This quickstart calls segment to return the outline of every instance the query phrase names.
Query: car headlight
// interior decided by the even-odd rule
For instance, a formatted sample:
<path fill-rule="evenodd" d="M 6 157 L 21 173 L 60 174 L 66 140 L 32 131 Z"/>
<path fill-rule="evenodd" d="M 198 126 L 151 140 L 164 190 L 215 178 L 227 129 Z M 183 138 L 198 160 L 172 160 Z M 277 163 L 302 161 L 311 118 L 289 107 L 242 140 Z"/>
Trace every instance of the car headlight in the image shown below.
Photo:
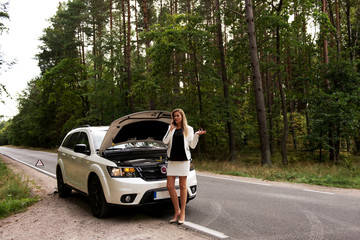
<path fill-rule="evenodd" d="M 110 167 L 108 166 L 107 168 L 109 173 L 111 177 L 136 177 L 136 172 L 134 168 L 132 167 Z"/>

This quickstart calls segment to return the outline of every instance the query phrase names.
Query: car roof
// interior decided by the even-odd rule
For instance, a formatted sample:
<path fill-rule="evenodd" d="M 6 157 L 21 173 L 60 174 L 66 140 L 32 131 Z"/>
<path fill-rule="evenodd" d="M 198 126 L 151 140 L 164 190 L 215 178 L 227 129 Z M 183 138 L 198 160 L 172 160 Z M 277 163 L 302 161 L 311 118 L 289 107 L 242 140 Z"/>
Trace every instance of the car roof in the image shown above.
<path fill-rule="evenodd" d="M 69 132 L 69 134 L 72 133 L 80 131 L 88 131 L 92 132 L 99 131 L 104 131 L 108 130 L 109 126 L 91 126 L 88 125 L 84 126 L 80 126 L 73 129 Z"/>

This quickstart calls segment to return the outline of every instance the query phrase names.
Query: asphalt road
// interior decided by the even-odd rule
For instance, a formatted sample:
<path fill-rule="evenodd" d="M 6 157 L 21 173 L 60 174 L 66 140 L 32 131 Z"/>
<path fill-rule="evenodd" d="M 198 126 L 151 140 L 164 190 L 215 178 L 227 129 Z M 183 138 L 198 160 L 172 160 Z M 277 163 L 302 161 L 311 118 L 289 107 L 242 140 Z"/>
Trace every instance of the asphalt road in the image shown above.
<path fill-rule="evenodd" d="M 23 163 L 31 166 L 36 168 L 53 177 L 55 177 L 55 170 L 57 159 L 57 154 L 55 153 L 51 153 L 47 152 L 30 150 L 26 149 L 19 149 L 15 148 L 3 147 L 0 146 L 0 153 Z"/>
<path fill-rule="evenodd" d="M 258 240 L 265 239 L 283 240 L 297 239 L 302 240 L 306 239 L 327 240 L 356 240 L 360 239 L 360 192 L 346 190 L 342 191 L 324 190 L 319 191 L 310 186 L 297 187 L 285 184 L 280 185 L 270 182 L 261 182 L 257 180 L 243 180 L 239 178 L 231 178 L 223 176 L 209 176 L 208 174 L 198 173 L 198 193 L 196 198 L 187 204 L 185 227 L 193 228 L 211 234 L 214 238 L 235 239 L 254 239 Z M 39 159 L 43 162 L 45 166 L 36 166 L 36 168 L 55 174 L 56 154 L 29 150 L 0 147 L 0 153 L 35 166 Z M 169 220 L 172 214 L 170 210 L 161 210 L 153 216 Z"/>

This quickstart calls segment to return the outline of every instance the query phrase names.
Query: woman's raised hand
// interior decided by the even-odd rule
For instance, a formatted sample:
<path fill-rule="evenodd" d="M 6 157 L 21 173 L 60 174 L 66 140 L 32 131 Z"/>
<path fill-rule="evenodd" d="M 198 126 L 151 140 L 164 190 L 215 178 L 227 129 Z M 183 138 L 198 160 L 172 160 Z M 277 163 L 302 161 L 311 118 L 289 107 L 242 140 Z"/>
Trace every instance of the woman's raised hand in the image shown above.
<path fill-rule="evenodd" d="M 198 130 L 195 134 L 200 135 L 206 134 L 207 131 L 202 129 L 202 128 Z"/>

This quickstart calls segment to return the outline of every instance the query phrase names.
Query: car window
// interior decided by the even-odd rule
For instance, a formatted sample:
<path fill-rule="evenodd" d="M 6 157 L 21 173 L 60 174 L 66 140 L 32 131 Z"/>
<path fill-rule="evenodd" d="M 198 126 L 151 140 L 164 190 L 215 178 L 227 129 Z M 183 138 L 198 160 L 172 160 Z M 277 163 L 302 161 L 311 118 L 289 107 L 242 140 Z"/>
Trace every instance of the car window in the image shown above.
<path fill-rule="evenodd" d="M 77 132 L 73 134 L 72 135 L 69 140 L 69 141 L 66 146 L 67 147 L 71 149 L 75 149 L 74 148 L 77 142 L 78 137 L 80 133 L 78 132 Z"/>
<path fill-rule="evenodd" d="M 70 135 L 66 136 L 66 137 L 62 144 L 63 147 L 68 147 L 69 141 L 72 135 L 71 133 Z"/>
<path fill-rule="evenodd" d="M 85 144 L 86 146 L 86 150 L 90 150 L 88 138 L 86 133 L 82 132 L 81 132 L 79 137 L 77 141 L 77 144 Z"/>

